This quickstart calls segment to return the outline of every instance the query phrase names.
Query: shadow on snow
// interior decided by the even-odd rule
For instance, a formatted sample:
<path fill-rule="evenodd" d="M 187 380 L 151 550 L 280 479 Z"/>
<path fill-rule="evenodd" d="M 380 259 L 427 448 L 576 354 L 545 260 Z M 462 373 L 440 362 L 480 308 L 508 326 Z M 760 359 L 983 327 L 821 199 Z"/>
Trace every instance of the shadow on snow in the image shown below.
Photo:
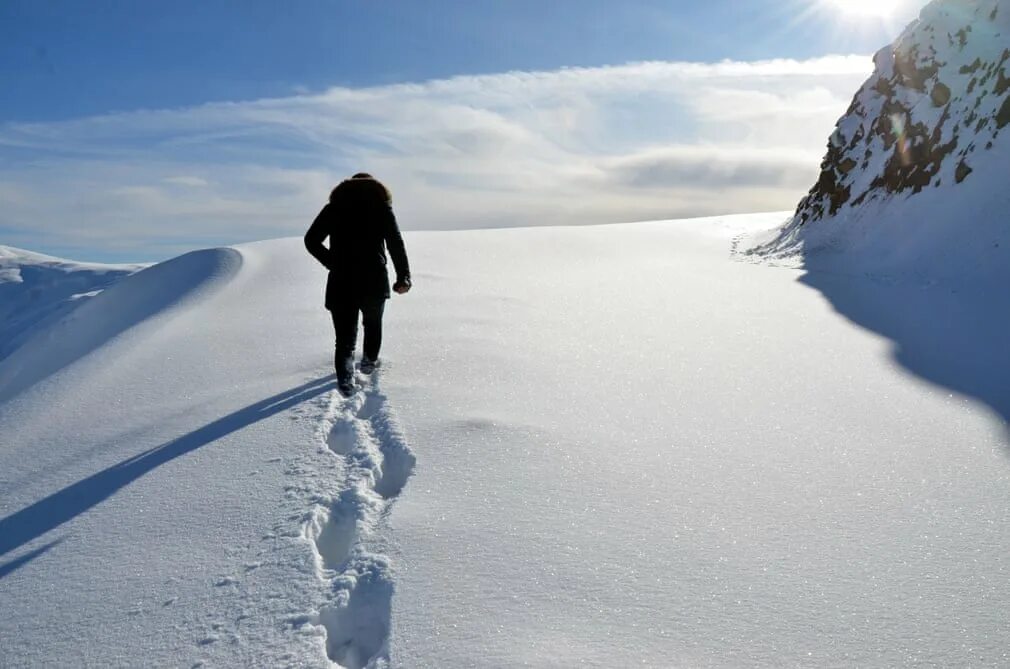
<path fill-rule="evenodd" d="M 36 558 L 44 554 L 57 545 L 62 542 L 63 538 L 61 537 L 23 555 L 4 564 L 0 564 L 0 580 Z"/>
<path fill-rule="evenodd" d="M 1006 342 L 1010 329 L 1010 293 L 997 285 L 953 288 L 939 285 L 916 285 L 912 282 L 885 282 L 875 279 L 820 270 L 808 260 L 808 272 L 799 281 L 823 293 L 838 313 L 857 325 L 887 337 L 894 343 L 894 359 L 908 371 L 934 384 L 981 401 L 999 415 L 1005 423 L 1010 422 L 1010 345 Z"/>
<path fill-rule="evenodd" d="M 4 555 L 38 538 L 97 505 L 124 487 L 161 465 L 213 442 L 223 437 L 324 393 L 334 387 L 332 374 L 309 382 L 243 408 L 195 430 L 76 482 L 0 520 L 0 555 Z M 5 564 L 0 564 L 0 579 L 30 561 L 43 554 L 57 542 L 54 542 Z"/>

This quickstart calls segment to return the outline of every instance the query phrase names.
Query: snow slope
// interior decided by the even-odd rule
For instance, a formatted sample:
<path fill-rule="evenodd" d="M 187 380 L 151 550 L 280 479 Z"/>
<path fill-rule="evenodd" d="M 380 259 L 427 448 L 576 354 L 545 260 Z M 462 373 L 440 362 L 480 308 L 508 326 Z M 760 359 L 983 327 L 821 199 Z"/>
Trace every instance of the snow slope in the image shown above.
<path fill-rule="evenodd" d="M 947 282 L 993 284 L 1010 280 L 1010 194 L 1004 185 L 1010 168 L 1010 19 L 1010 0 L 933 0 L 893 44 L 879 51 L 874 58 L 875 71 L 855 96 L 830 139 L 819 179 L 780 235 L 761 251 L 775 255 L 803 254 L 807 266 L 830 267 L 892 275 L 898 273 Z"/>
<path fill-rule="evenodd" d="M 1010 465 L 1005 422 L 984 404 L 923 380 L 895 361 L 892 340 L 852 325 L 794 269 L 739 262 L 729 253 L 733 236 L 782 222 L 781 214 L 617 226 L 408 234 L 416 290 L 389 303 L 383 368 L 352 401 L 336 398 L 330 374 L 331 328 L 321 306 L 323 276 L 295 238 L 198 252 L 127 277 L 70 315 L 76 323 L 46 325 L 0 366 L 8 397 L 0 405 L 0 662 L 6 666 L 370 666 L 425 667 L 1006 665 L 1004 606 L 1010 597 L 1004 546 L 1010 523 Z M 895 320 L 929 288 L 894 281 L 887 296 Z M 61 355 L 61 363 L 11 383 L 5 364 L 27 369 Z M 61 353 L 76 329 L 90 342 L 70 356 Z M 960 350 L 940 358 L 957 370 Z"/>

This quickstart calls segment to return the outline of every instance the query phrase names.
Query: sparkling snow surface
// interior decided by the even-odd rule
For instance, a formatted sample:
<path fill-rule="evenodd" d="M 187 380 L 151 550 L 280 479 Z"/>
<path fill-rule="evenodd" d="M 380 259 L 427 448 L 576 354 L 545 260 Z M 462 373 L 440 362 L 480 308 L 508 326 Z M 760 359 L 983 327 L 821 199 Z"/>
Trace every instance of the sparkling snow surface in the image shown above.
<path fill-rule="evenodd" d="M 351 401 L 335 398 L 330 373 L 331 326 L 321 306 L 324 275 L 294 238 L 184 256 L 192 283 L 159 265 L 122 280 L 71 314 L 97 341 L 0 405 L 0 666 L 332 666 L 485 667 L 1005 665 L 1010 579 L 1004 567 L 1010 524 L 1010 468 L 1006 424 L 985 404 L 924 381 L 895 359 L 891 341 L 846 320 L 797 270 L 734 260 L 733 237 L 782 223 L 787 214 L 611 226 L 407 234 L 416 289 L 388 303 L 382 371 Z M 0 383 L 65 345 L 66 327 L 44 330 L 0 364 Z M 101 322 L 117 322 L 100 344 Z M 145 280 L 157 268 L 173 281 Z M 135 298 L 149 290 L 157 310 Z"/>

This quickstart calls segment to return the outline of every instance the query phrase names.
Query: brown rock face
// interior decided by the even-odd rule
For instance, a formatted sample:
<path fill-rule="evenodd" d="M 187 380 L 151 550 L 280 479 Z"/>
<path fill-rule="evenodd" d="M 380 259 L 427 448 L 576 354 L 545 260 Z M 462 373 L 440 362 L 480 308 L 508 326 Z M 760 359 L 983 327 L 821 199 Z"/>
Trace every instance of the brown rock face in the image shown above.
<path fill-rule="evenodd" d="M 947 105 L 950 100 L 951 96 L 950 88 L 941 82 L 938 82 L 933 88 L 931 92 L 931 99 L 935 107 L 942 107 Z"/>
<path fill-rule="evenodd" d="M 955 178 L 957 183 L 961 183 L 973 170 L 963 159 L 958 165 L 955 172 Z"/>

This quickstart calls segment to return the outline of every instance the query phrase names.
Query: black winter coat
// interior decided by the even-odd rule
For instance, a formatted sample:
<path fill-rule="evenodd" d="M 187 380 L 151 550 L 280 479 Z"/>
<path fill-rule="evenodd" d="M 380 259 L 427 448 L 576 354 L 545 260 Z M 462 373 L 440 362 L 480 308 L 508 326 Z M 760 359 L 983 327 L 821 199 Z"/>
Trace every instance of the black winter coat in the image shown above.
<path fill-rule="evenodd" d="M 387 299 L 391 295 L 386 266 L 386 247 L 393 261 L 398 281 L 410 280 L 409 265 L 402 238 L 385 187 L 374 179 L 355 178 L 345 180 L 334 189 L 329 202 L 321 211 L 308 230 L 304 239 L 307 250 L 329 270 L 325 301 L 327 310 L 350 301 L 360 305 Z M 322 244 L 329 237 L 328 248 Z"/>

